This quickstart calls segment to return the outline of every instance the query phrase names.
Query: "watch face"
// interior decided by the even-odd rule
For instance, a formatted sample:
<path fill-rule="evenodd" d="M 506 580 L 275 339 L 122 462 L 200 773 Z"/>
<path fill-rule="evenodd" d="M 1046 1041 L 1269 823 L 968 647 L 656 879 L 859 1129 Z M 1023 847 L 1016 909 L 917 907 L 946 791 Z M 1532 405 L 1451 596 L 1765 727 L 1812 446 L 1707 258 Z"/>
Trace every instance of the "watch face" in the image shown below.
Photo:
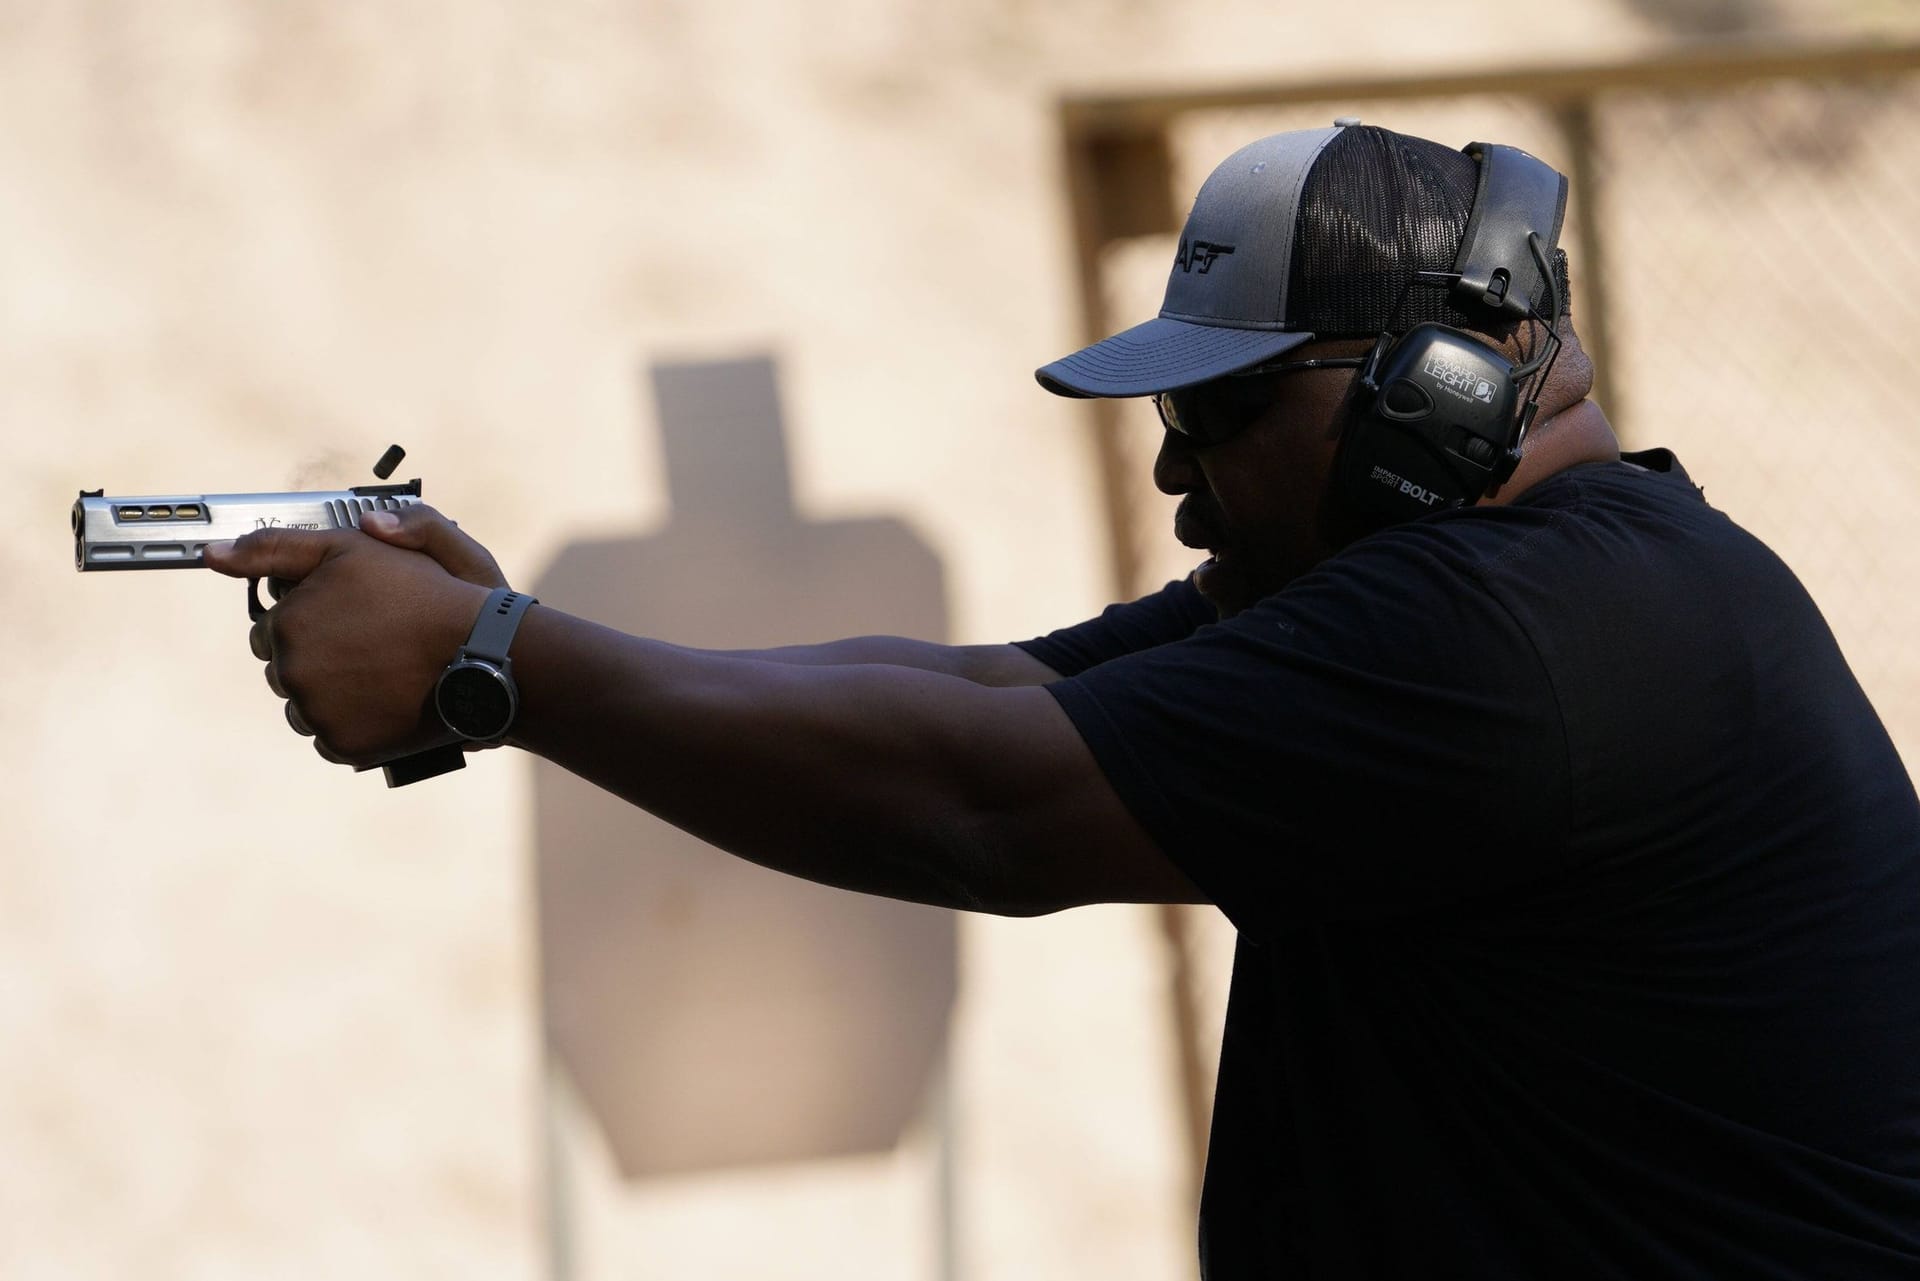
<path fill-rule="evenodd" d="M 450 667 L 442 676 L 437 688 L 436 701 L 440 715 L 449 728 L 467 738 L 483 740 L 496 738 L 504 734 L 512 721 L 515 709 L 515 699 L 509 678 L 491 665 L 469 662 Z"/>

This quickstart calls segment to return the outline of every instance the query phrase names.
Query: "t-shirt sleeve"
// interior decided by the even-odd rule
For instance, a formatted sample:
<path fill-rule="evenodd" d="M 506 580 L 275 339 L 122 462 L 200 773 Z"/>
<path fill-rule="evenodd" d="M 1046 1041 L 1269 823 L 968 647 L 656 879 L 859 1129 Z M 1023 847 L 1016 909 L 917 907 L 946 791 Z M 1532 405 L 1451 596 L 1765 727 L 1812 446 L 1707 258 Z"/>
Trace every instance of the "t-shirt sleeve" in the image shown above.
<path fill-rule="evenodd" d="M 1110 660 L 1047 686 L 1077 727 L 1119 795 L 1156 841 L 1242 930 L 1255 937 L 1292 923 L 1416 914 L 1494 893 L 1551 872 L 1565 856 L 1569 790 L 1566 742 L 1550 677 L 1524 630 L 1472 572 L 1472 558 L 1430 531 L 1409 527 L 1359 544 L 1255 607 L 1176 642 Z"/>
<path fill-rule="evenodd" d="M 1131 602 L 1111 605 L 1095 618 L 1016 645 L 1061 675 L 1074 675 L 1096 665 L 1121 656 L 1189 637 L 1200 627 L 1215 620 L 1216 612 L 1187 580 L 1177 580 L 1154 593 Z"/>

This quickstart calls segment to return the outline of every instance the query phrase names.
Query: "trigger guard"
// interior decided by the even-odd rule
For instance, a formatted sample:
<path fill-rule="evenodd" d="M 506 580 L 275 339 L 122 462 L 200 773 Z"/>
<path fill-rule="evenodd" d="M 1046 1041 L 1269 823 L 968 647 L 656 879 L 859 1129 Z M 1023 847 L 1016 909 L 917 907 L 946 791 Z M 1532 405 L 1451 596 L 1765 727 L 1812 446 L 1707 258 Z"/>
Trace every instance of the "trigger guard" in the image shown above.
<path fill-rule="evenodd" d="M 267 612 L 267 608 L 260 603 L 258 596 L 259 578 L 248 578 L 247 583 L 247 608 L 250 621 L 258 622 Z"/>

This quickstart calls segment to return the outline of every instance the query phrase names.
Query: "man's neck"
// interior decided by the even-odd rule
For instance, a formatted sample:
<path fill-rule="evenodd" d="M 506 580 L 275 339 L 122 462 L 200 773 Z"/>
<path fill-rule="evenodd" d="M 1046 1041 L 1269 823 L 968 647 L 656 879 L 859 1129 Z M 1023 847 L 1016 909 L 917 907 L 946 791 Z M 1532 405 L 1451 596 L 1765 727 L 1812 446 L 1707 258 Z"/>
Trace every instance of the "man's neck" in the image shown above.
<path fill-rule="evenodd" d="M 1620 458 L 1619 442 L 1600 407 L 1585 398 L 1535 425 L 1523 447 L 1522 460 L 1512 477 L 1483 502 L 1491 506 L 1504 504 L 1547 478 L 1569 468 L 1590 463 L 1613 462 Z"/>

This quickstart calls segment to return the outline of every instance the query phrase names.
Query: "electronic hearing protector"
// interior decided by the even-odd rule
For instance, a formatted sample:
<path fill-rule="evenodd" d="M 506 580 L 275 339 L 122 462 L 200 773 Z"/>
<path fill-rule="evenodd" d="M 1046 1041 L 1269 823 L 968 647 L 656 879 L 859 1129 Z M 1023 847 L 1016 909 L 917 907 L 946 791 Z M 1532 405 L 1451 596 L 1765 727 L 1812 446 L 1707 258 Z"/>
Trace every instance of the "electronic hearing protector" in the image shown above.
<path fill-rule="evenodd" d="M 1407 282 L 1448 286 L 1454 308 L 1491 326 L 1535 319 L 1546 321 L 1546 337 L 1528 359 L 1518 365 L 1479 337 L 1445 325 L 1424 322 L 1395 339 L 1390 314 L 1354 387 L 1331 481 L 1335 508 L 1356 535 L 1439 510 L 1469 505 L 1509 478 L 1520 460 L 1520 446 L 1538 408 L 1537 395 L 1560 343 L 1554 329 L 1561 308 L 1552 259 L 1564 217 L 1569 181 L 1549 166 L 1518 148 L 1474 142 L 1462 150 L 1479 161 L 1478 189 L 1458 255 L 1451 272 L 1421 272 Z M 1522 406 L 1520 386 L 1534 379 Z"/>

